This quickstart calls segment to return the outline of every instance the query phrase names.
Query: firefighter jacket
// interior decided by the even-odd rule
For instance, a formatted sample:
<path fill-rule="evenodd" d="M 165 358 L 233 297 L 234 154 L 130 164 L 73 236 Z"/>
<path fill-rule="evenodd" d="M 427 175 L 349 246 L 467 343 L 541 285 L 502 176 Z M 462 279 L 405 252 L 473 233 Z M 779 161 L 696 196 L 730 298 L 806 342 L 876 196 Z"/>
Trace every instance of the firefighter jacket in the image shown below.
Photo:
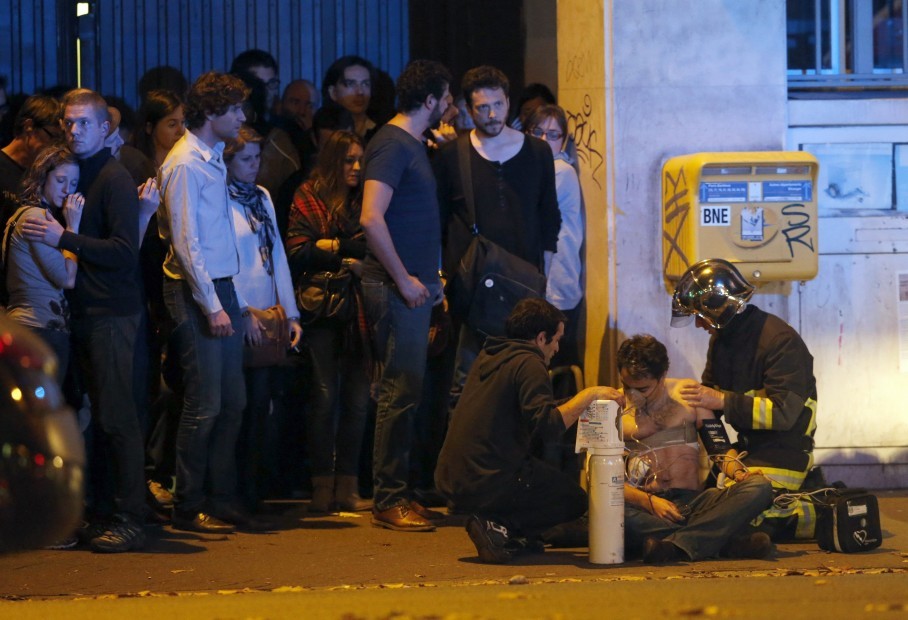
<path fill-rule="evenodd" d="M 725 410 L 717 412 L 738 432 L 737 450 L 747 452 L 744 462 L 748 467 L 761 469 L 777 489 L 798 490 L 813 463 L 813 438 L 816 428 L 817 395 L 812 356 L 798 333 L 780 318 L 751 305 L 711 338 L 702 383 L 725 393 Z"/>

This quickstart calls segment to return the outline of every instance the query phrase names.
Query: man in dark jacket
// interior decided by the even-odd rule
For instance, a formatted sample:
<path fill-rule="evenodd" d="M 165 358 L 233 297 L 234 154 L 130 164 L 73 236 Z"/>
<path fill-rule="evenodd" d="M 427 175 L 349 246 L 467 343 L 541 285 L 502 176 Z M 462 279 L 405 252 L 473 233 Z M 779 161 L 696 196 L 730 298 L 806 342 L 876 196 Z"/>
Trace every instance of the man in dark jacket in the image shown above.
<path fill-rule="evenodd" d="M 460 509 L 472 513 L 465 527 L 483 563 L 505 563 L 550 527 L 579 518 L 587 509 L 587 497 L 576 480 L 532 455 L 543 440 L 561 436 L 595 400 L 615 400 L 623 404 L 624 396 L 611 387 L 589 387 L 561 405 L 555 401 L 547 366 L 558 349 L 564 330 L 565 315 L 541 298 L 526 298 L 516 305 L 506 324 L 506 338 L 489 338 L 469 374 L 439 458 L 435 476 L 437 488 Z"/>

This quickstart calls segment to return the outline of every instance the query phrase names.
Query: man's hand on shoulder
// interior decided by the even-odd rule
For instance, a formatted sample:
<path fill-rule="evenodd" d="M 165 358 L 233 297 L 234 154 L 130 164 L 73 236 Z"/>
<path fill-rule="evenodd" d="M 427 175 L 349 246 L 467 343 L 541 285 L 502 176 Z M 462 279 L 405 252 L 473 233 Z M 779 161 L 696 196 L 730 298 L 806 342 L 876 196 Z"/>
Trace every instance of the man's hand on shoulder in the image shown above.
<path fill-rule="evenodd" d="M 31 242 L 36 242 L 43 243 L 52 247 L 59 247 L 60 240 L 64 229 L 53 217 L 48 211 L 45 211 L 45 218 L 30 216 L 25 218 L 20 225 L 20 229 L 24 238 Z"/>
<path fill-rule="evenodd" d="M 723 392 L 707 387 L 693 380 L 686 380 L 682 382 L 679 390 L 682 397 L 687 404 L 694 407 L 701 407 L 712 410 L 720 410 L 724 408 L 724 402 L 725 396 Z"/>
<path fill-rule="evenodd" d="M 226 312 L 223 309 L 207 315 L 208 324 L 212 334 L 215 337 L 228 337 L 234 334 L 234 329 L 231 321 Z"/>

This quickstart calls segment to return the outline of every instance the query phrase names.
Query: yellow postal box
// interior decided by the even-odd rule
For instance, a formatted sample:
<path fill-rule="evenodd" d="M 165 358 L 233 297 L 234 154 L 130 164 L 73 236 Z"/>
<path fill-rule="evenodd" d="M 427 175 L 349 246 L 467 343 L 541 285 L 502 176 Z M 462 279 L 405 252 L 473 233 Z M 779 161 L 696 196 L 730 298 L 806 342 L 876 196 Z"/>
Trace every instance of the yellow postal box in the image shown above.
<path fill-rule="evenodd" d="M 818 227 L 816 186 L 819 164 L 813 155 L 801 151 L 699 153 L 675 157 L 665 162 L 662 171 L 663 272 L 669 280 L 677 280 L 693 263 L 706 258 L 723 258 L 735 264 L 749 282 L 813 279 L 818 269 Z"/>

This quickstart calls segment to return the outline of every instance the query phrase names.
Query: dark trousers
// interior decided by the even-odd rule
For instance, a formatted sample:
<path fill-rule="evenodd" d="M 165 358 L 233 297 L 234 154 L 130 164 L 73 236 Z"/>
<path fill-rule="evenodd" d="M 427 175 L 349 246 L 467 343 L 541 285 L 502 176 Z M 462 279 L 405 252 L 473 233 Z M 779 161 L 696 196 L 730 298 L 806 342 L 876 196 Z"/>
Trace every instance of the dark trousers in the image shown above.
<path fill-rule="evenodd" d="M 57 360 L 57 371 L 56 378 L 58 383 L 62 386 L 68 370 L 71 349 L 69 332 L 44 328 L 29 327 L 35 333 L 51 348 Z"/>
<path fill-rule="evenodd" d="M 533 537 L 557 525 L 579 519 L 588 509 L 588 497 L 576 480 L 542 461 L 531 457 L 524 461 L 515 479 L 510 484 L 502 484 L 494 496 L 485 498 L 460 497 L 452 498 L 458 510 L 474 513 L 503 525 L 514 535 Z"/>
<path fill-rule="evenodd" d="M 675 503 L 686 518 L 683 523 L 675 523 L 660 518 L 632 505 L 625 505 L 625 535 L 628 548 L 634 550 L 641 549 L 646 538 L 652 536 L 668 540 L 687 553 L 691 560 L 718 556 L 731 537 L 746 530 L 749 523 L 772 503 L 772 486 L 764 476 L 753 476 L 725 489 L 710 488 L 700 492 L 681 489 L 672 489 L 656 494 Z"/>
<path fill-rule="evenodd" d="M 359 471 L 359 460 L 367 417 L 370 377 L 362 355 L 344 343 L 345 326 L 325 326 L 313 325 L 306 328 L 305 337 L 311 357 L 311 381 L 306 418 L 306 431 L 312 476 L 334 475 L 357 476 Z"/>
<path fill-rule="evenodd" d="M 240 497 L 245 507 L 252 511 L 257 510 L 259 503 L 274 491 L 275 484 L 281 473 L 280 468 L 284 465 L 280 457 L 282 424 L 286 418 L 286 400 L 293 368 L 288 366 L 244 368 L 247 397 L 247 406 L 243 413 L 243 418 L 237 446 L 237 459 Z"/>
<path fill-rule="evenodd" d="M 141 520 L 145 513 L 145 489 L 143 436 L 133 397 L 133 353 L 140 317 L 136 314 L 127 316 L 85 316 L 72 320 L 72 334 L 76 358 L 86 383 L 92 411 L 92 423 L 99 426 L 113 462 L 113 485 L 116 511 Z M 102 464 L 104 459 L 97 452 L 92 458 L 92 464 Z M 97 503 L 102 504 L 106 498 L 96 497 Z M 103 488 L 95 483 L 94 488 Z"/>
<path fill-rule="evenodd" d="M 210 498 L 214 505 L 230 504 L 236 500 L 236 445 L 246 401 L 246 394 L 242 363 L 243 331 L 239 305 L 231 280 L 219 280 L 215 282 L 216 293 L 234 328 L 233 336 L 218 338 L 211 335 L 207 319 L 193 298 L 188 284 L 180 281 L 164 280 L 165 301 L 176 326 L 173 334 L 183 373 L 183 406 L 177 435 L 175 509 L 187 515 L 206 509 L 206 500 Z"/>

